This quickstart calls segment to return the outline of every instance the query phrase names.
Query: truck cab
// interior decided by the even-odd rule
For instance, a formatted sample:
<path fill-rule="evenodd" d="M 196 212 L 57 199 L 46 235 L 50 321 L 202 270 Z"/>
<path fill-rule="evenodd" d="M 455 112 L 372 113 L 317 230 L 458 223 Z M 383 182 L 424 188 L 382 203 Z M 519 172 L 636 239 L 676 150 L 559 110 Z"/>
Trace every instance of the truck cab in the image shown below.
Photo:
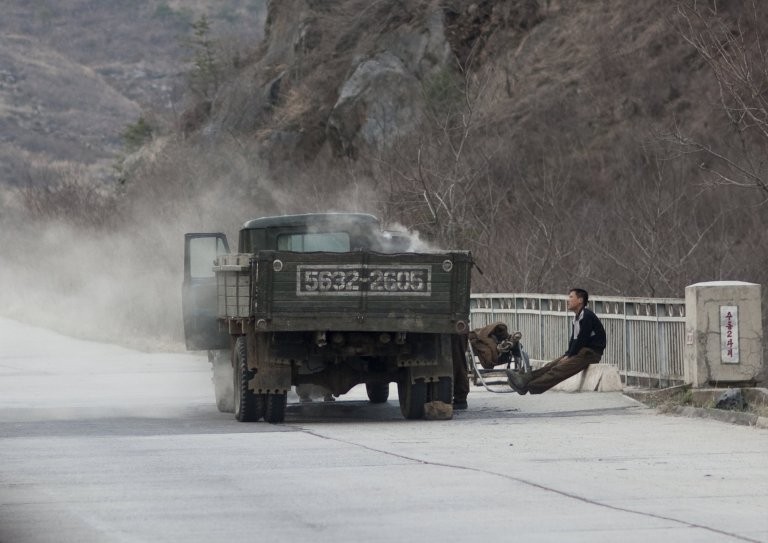
<path fill-rule="evenodd" d="M 380 221 L 374 215 L 350 213 L 324 213 L 318 214 L 287 215 L 274 217 L 266 217 L 247 221 L 240 230 L 238 247 L 239 253 L 255 253 L 261 250 L 275 250 L 301 252 L 345 252 L 363 250 L 385 250 L 386 239 L 382 236 Z"/>

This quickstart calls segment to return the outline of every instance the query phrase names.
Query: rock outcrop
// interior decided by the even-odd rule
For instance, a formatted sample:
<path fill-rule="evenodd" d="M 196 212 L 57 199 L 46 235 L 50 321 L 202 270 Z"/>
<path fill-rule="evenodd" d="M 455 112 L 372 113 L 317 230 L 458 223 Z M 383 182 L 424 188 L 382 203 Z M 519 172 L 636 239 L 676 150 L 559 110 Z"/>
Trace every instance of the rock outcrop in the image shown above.
<path fill-rule="evenodd" d="M 355 158 L 363 151 L 379 150 L 391 143 L 395 136 L 407 134 L 420 124 L 424 110 L 424 89 L 432 77 L 447 73 L 458 78 L 461 67 L 457 61 L 465 61 L 469 51 L 481 50 L 487 36 L 503 25 L 531 26 L 539 20 L 538 4 L 533 0 L 513 0 L 467 4 L 437 0 L 364 2 L 360 0 L 282 0 L 270 2 L 265 31 L 265 41 L 255 61 L 214 105 L 212 121 L 259 133 L 269 156 L 313 156 L 327 148 L 336 155 Z"/>

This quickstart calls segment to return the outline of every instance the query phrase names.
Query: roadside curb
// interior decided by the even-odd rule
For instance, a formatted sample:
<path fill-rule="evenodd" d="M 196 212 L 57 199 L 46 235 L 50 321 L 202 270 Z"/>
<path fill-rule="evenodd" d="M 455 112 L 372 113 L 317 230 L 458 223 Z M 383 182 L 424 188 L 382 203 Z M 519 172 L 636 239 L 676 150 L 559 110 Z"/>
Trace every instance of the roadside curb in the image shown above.
<path fill-rule="evenodd" d="M 657 413 L 662 414 L 711 419 L 732 424 L 756 427 L 762 429 L 768 429 L 768 417 L 759 415 L 755 413 L 705 407 L 698 407 L 691 405 L 674 405 L 673 399 L 683 393 L 687 392 L 693 395 L 693 399 L 700 405 L 705 402 L 713 403 L 714 399 L 727 389 L 690 390 L 686 384 L 664 389 L 638 389 L 626 388 L 622 391 L 624 395 L 637 401 L 650 408 L 655 408 Z M 768 390 L 760 388 L 742 389 L 747 395 L 751 404 L 765 405 L 765 400 L 768 396 Z"/>
<path fill-rule="evenodd" d="M 720 409 L 700 408 L 689 406 L 659 406 L 656 411 L 661 414 L 668 414 L 717 420 L 723 422 L 740 425 L 757 427 L 763 429 L 768 429 L 768 417 L 762 417 L 755 414 L 724 410 Z"/>

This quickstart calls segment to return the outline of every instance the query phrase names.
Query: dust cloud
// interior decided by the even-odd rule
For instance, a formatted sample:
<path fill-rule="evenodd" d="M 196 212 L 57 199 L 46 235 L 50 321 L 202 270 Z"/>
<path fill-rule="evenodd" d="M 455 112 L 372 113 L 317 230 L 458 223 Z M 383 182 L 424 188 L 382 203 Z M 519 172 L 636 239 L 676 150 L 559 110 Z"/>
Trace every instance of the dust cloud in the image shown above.
<path fill-rule="evenodd" d="M 238 228 L 247 220 L 263 216 L 326 211 L 376 213 L 375 192 L 362 181 L 345 186 L 337 180 L 315 179 L 316 192 L 294 193 L 290 182 L 270 179 L 259 173 L 252 163 L 236 168 L 224 169 L 221 162 L 200 169 L 206 158 L 200 156 L 198 164 L 191 163 L 173 179 L 167 178 L 168 168 L 149 173 L 139 191 L 121 196 L 115 209 L 115 218 L 97 227 L 79 219 L 90 210 L 74 208 L 53 217 L 34 215 L 24 201 L 21 188 L 0 189 L 0 315 L 79 338 L 113 343 L 149 351 L 182 351 L 184 347 L 181 307 L 181 288 L 183 277 L 183 241 L 185 232 L 224 232 L 228 237 L 231 250 L 236 251 Z M 409 250 L 435 250 L 420 239 L 418 233 L 408 232 Z M 159 188 L 161 174 L 167 174 Z M 406 231 L 395 224 L 391 229 Z"/>
<path fill-rule="evenodd" d="M 3 315 L 20 321 L 56 330 L 75 337 L 106 341 L 147 349 L 174 350 L 181 346 L 180 309 L 181 268 L 183 234 L 158 221 L 135 223 L 124 230 L 107 229 L 99 231 L 72 225 L 64 221 L 27 221 L 19 210 L 14 210 L 15 221 L 4 216 L 2 220 L 0 282 Z"/>
<path fill-rule="evenodd" d="M 0 192 L 0 314 L 27 323 L 55 330 L 79 338 L 110 342 L 146 350 L 175 351 L 184 349 L 181 313 L 181 287 L 183 276 L 183 241 L 185 232 L 226 232 L 235 247 L 237 228 L 245 220 L 275 209 L 279 204 L 272 197 L 244 198 L 241 192 L 232 193 L 229 179 L 192 195 L 181 193 L 172 198 L 133 198 L 116 211 L 121 215 L 105 225 L 97 227 L 85 224 L 74 216 L 57 218 L 32 216 L 18 189 L 6 189 Z M 73 209 L 71 214 L 88 213 L 87 209 Z"/>

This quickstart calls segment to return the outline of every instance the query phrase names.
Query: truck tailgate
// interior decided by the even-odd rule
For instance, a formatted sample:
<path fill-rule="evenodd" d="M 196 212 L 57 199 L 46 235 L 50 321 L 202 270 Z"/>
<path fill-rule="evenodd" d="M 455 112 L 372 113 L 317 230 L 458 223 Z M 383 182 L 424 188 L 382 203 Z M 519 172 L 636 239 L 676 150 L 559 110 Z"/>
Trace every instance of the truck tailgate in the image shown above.
<path fill-rule="evenodd" d="M 304 253 L 273 251 L 261 251 L 255 257 L 252 273 L 254 315 L 257 320 L 257 328 L 273 330 L 324 330 L 397 331 L 451 333 L 456 331 L 457 323 L 468 321 L 471 261 L 469 252 L 383 254 L 372 252 L 329 253 Z"/>

